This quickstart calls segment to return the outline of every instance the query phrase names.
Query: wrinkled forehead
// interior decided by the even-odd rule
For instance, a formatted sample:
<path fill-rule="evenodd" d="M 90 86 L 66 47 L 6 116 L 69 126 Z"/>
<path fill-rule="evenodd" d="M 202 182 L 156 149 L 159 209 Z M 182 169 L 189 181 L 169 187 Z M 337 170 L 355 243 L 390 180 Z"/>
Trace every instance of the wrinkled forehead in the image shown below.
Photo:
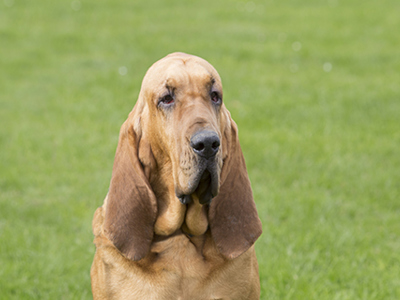
<path fill-rule="evenodd" d="M 158 61 L 150 67 L 143 80 L 142 89 L 152 89 L 156 93 L 158 89 L 162 89 L 166 87 L 176 88 L 183 87 L 185 88 L 200 89 L 206 86 L 216 86 L 222 89 L 221 79 L 218 73 L 213 66 L 203 59 L 198 57 L 185 54 L 172 54 Z"/>

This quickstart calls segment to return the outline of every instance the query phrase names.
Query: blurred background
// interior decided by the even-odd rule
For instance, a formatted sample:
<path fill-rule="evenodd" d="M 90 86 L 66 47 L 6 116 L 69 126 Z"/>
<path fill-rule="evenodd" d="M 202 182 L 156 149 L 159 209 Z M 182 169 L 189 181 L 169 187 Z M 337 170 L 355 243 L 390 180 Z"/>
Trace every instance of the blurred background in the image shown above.
<path fill-rule="evenodd" d="M 396 0 L 369 1 L 351 0 L 184 1 L 110 1 L 80 0 L 56 1 L 0 0 L 0 299 L 91 299 L 89 272 L 95 249 L 92 243 L 91 222 L 95 209 L 101 205 L 107 192 L 120 128 L 136 101 L 143 76 L 150 65 L 170 52 L 182 51 L 203 57 L 216 67 L 223 79 L 225 103 L 239 127 L 240 138 L 264 231 L 256 246 L 259 261 L 262 299 L 400 299 L 400 35 L 400 2 Z"/>

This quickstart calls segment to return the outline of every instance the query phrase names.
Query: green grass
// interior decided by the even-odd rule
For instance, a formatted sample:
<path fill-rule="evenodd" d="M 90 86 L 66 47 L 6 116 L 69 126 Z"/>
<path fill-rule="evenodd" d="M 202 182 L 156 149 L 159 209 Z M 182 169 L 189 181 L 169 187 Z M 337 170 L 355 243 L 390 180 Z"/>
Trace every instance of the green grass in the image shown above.
<path fill-rule="evenodd" d="M 223 79 L 226 104 L 240 128 L 240 137 L 264 231 L 257 244 L 263 299 L 400 299 L 400 37 L 400 2 L 394 0 L 372 1 L 306 0 L 248 2 L 238 1 L 119 1 L 49 1 L 5 0 L 0 3 L 0 289 L 0 299 L 91 299 L 89 271 L 94 252 L 90 221 L 95 210 L 102 202 L 108 188 L 119 129 L 135 102 L 144 73 L 153 62 L 173 51 L 183 51 L 204 57 L 216 67 Z M 118 74 L 121 67 L 127 67 L 127 75 Z"/>

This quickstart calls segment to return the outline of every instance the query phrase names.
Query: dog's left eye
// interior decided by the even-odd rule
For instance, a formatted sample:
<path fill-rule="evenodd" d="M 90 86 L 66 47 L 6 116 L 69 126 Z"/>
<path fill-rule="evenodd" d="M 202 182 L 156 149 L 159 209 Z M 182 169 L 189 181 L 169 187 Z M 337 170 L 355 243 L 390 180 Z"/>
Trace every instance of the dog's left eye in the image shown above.
<path fill-rule="evenodd" d="M 211 92 L 211 99 L 214 103 L 219 104 L 222 100 L 219 94 L 220 93 L 213 91 L 215 92 Z"/>
<path fill-rule="evenodd" d="M 174 99 L 172 95 L 171 94 L 167 94 L 160 98 L 159 103 L 159 104 L 170 105 L 170 104 L 174 103 Z"/>

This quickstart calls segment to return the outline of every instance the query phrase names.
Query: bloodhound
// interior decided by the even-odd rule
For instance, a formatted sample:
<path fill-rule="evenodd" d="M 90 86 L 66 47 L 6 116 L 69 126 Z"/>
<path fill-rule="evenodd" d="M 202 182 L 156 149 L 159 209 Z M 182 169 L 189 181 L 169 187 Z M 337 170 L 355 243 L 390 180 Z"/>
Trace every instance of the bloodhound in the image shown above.
<path fill-rule="evenodd" d="M 137 103 L 121 128 L 114 163 L 109 191 L 102 206 L 96 210 L 93 221 L 96 251 L 91 270 L 92 293 L 95 299 L 183 299 L 187 300 L 220 299 L 259 299 L 260 291 L 258 268 L 254 245 L 262 230 L 238 138 L 238 130 L 222 100 L 223 96 L 221 80 L 216 70 L 206 61 L 198 57 L 180 53 L 173 53 L 155 63 L 145 75 Z"/>

